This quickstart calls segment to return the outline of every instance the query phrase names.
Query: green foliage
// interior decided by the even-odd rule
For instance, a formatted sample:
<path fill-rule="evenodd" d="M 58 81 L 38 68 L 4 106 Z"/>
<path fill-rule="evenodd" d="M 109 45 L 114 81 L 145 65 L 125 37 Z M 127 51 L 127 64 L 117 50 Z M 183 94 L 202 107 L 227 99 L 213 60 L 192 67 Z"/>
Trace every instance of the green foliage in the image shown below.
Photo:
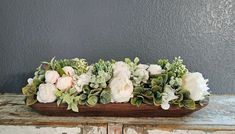
<path fill-rule="evenodd" d="M 36 83 L 33 82 L 30 86 L 29 84 L 22 88 L 22 93 L 26 96 L 25 101 L 26 105 L 31 105 L 37 102 L 36 95 L 37 90 Z"/>
<path fill-rule="evenodd" d="M 53 57 L 50 62 L 44 62 L 39 66 L 34 74 L 33 83 L 29 84 L 22 88 L 22 92 L 26 97 L 25 101 L 27 105 L 31 105 L 37 102 L 36 96 L 37 94 L 38 86 L 45 81 L 45 74 L 47 70 L 56 70 L 61 76 L 65 74 L 62 68 L 66 66 L 71 66 L 75 70 L 75 74 L 78 76 L 84 73 L 90 73 L 91 77 L 88 85 L 84 85 L 81 92 L 78 93 L 76 89 L 72 88 L 66 91 L 56 90 L 57 101 L 57 105 L 63 103 L 67 104 L 67 109 L 75 112 L 79 112 L 79 105 L 95 106 L 97 103 L 106 104 L 111 103 L 111 89 L 107 86 L 112 76 L 113 71 L 111 66 L 117 61 L 113 60 L 109 61 L 100 60 L 91 67 L 88 72 L 88 65 L 85 59 L 77 59 L 79 58 L 71 59 L 56 60 Z M 199 104 L 203 105 L 208 99 L 208 97 L 201 101 L 195 102 L 190 98 L 190 92 L 182 88 L 182 78 L 187 72 L 186 66 L 183 64 L 183 60 L 179 57 L 174 59 L 171 64 L 167 59 L 160 59 L 157 64 L 160 65 L 164 71 L 163 73 L 157 75 L 153 75 L 148 79 L 144 77 L 143 72 L 138 72 L 139 59 L 135 58 L 133 61 L 129 58 L 125 58 L 125 62 L 128 66 L 131 73 L 131 80 L 133 84 L 133 96 L 130 101 L 131 104 L 140 107 L 142 103 L 158 106 L 162 104 L 162 97 L 166 86 L 170 86 L 175 92 L 175 94 L 178 98 L 170 101 L 169 104 L 177 105 L 188 109 L 195 109 L 195 105 Z M 146 80 L 144 83 L 144 79 Z"/>
<path fill-rule="evenodd" d="M 75 59 L 67 59 L 55 60 L 55 58 L 52 58 L 50 62 L 43 62 L 43 63 L 48 65 L 50 69 L 55 70 L 60 74 L 61 77 L 65 73 L 62 68 L 66 66 L 70 66 L 74 69 L 75 73 L 75 74 L 80 75 L 87 72 L 87 67 L 88 69 L 87 65 L 88 65 L 85 59 L 73 58 Z"/>
<path fill-rule="evenodd" d="M 107 82 L 111 79 L 112 75 L 112 66 L 111 62 L 102 60 L 99 60 L 99 62 L 94 64 L 92 69 L 92 73 L 90 81 L 90 87 L 95 88 L 106 88 L 107 86 Z"/>
<path fill-rule="evenodd" d="M 108 89 L 103 90 L 100 95 L 100 103 L 105 104 L 107 104 L 111 102 L 111 93 L 110 88 L 106 88 Z"/>

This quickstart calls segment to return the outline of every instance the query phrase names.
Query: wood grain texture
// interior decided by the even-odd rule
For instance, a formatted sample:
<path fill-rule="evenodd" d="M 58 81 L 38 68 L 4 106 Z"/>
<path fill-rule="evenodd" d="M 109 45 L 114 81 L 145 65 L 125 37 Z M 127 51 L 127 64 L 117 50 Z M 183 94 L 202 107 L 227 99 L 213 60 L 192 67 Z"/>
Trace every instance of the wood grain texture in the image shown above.
<path fill-rule="evenodd" d="M 235 130 L 235 95 L 218 95 L 211 96 L 209 105 L 199 111 L 187 116 L 178 118 L 154 117 L 142 117 L 138 118 L 128 117 L 52 117 L 41 115 L 30 108 L 24 105 L 24 96 L 20 95 L 8 94 L 0 95 L 0 125 L 26 125 L 49 126 L 65 126 L 69 127 L 87 124 L 91 124 L 96 125 L 96 124 L 103 125 L 113 123 L 122 124 L 126 126 L 132 125 L 144 127 L 149 128 L 158 128 L 166 130 L 179 129 L 202 130 L 214 131 L 221 130 L 226 131 Z"/>
<path fill-rule="evenodd" d="M 134 106 L 129 103 L 120 103 L 100 104 L 96 104 L 96 105 L 92 107 L 86 106 L 79 106 L 79 112 L 73 112 L 69 110 L 67 110 L 67 105 L 63 104 L 59 105 L 58 107 L 56 103 L 36 103 L 30 106 L 32 108 L 41 114 L 45 115 L 54 116 L 90 116 L 117 117 L 180 117 L 185 116 L 199 110 L 203 108 L 208 104 L 201 106 L 197 104 L 195 110 L 185 109 L 186 108 L 181 108 L 175 105 L 172 105 L 168 110 L 164 110 L 159 106 L 150 105 L 146 104 L 141 104 L 141 106 L 139 107 Z"/>

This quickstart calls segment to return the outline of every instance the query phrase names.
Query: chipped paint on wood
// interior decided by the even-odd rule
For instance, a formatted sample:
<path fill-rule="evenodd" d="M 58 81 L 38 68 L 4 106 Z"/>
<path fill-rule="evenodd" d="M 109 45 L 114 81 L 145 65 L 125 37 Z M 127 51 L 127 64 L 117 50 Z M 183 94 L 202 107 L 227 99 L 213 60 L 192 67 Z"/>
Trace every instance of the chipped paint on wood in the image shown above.
<path fill-rule="evenodd" d="M 79 133 L 98 133 L 103 134 L 110 133 L 115 134 L 124 133 L 128 134 L 129 133 L 155 133 L 159 132 L 164 133 L 184 133 L 182 134 L 193 133 L 222 134 L 235 134 L 235 95 L 215 95 L 211 97 L 209 105 L 205 108 L 188 116 L 183 117 L 179 118 L 148 118 L 144 117 L 140 118 L 129 118 L 107 117 L 56 117 L 44 116 L 37 113 L 30 108 L 24 105 L 24 96 L 11 94 L 4 95 L 0 95 L 0 134 L 3 133 L 11 133 L 13 127 L 17 130 L 20 129 L 19 132 L 24 130 L 24 132 L 30 131 L 29 128 L 38 132 L 54 129 L 57 131 L 61 130 L 60 133 L 63 131 L 59 128 L 64 128 L 63 130 L 74 132 L 75 131 Z M 22 126 L 12 126 L 14 125 L 20 125 Z M 34 126 L 40 126 L 40 130 L 39 128 Z M 3 127 L 6 129 L 1 129 Z"/>
<path fill-rule="evenodd" d="M 108 126 L 108 133 L 111 134 L 122 134 L 122 131 L 123 125 L 121 124 L 109 123 Z"/>
<path fill-rule="evenodd" d="M 107 134 L 107 126 L 105 125 L 99 126 L 101 125 L 92 126 L 94 125 L 87 125 L 85 126 L 84 126 L 83 130 L 83 134 Z"/>
<path fill-rule="evenodd" d="M 0 134 L 17 134 L 15 133 L 20 134 L 81 134 L 81 128 L 79 127 L 71 127 L 73 128 L 65 127 L 45 127 L 29 126 L 10 126 L 0 125 Z"/>

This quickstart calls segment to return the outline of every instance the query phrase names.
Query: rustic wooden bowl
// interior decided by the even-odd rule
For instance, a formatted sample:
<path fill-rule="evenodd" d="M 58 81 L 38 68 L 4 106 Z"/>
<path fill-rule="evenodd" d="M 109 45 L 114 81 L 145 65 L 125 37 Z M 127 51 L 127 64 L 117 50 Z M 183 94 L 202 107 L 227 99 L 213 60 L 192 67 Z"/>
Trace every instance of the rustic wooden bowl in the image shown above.
<path fill-rule="evenodd" d="M 58 107 L 56 103 L 36 103 L 30 106 L 36 111 L 43 115 L 54 116 L 93 116 L 114 117 L 180 117 L 191 114 L 192 113 L 201 109 L 206 106 L 207 106 L 208 103 L 202 106 L 198 104 L 196 104 L 196 109 L 192 110 L 184 108 L 181 108 L 175 105 L 171 105 L 170 109 L 166 110 L 163 110 L 160 106 L 156 106 L 145 104 L 141 104 L 141 106 L 139 107 L 134 106 L 129 103 L 119 103 L 101 104 L 97 104 L 93 107 L 85 106 L 79 106 L 79 112 L 74 112 L 69 110 L 65 110 L 68 108 L 67 107 L 64 103 L 59 106 Z"/>

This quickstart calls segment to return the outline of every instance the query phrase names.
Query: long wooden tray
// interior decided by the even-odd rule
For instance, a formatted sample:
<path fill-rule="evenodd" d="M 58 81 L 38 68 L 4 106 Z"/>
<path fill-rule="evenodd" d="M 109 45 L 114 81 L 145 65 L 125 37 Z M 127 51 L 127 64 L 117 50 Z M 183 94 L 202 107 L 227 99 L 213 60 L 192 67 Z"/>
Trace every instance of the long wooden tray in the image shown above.
<path fill-rule="evenodd" d="M 146 104 L 141 104 L 141 106 L 139 107 L 134 106 L 129 103 L 119 103 L 101 104 L 97 104 L 93 107 L 85 106 L 79 106 L 79 112 L 73 112 L 69 110 L 65 110 L 68 108 L 65 104 L 62 104 L 58 107 L 56 103 L 45 103 L 47 104 L 41 103 L 36 103 L 30 106 L 32 107 L 32 108 L 41 114 L 51 116 L 93 116 L 114 117 L 180 117 L 191 114 L 192 113 L 201 109 L 207 105 L 208 104 L 201 106 L 197 104 L 195 109 L 193 110 L 182 108 L 177 107 L 179 106 L 171 105 L 170 109 L 166 110 L 164 110 L 160 107 Z"/>

